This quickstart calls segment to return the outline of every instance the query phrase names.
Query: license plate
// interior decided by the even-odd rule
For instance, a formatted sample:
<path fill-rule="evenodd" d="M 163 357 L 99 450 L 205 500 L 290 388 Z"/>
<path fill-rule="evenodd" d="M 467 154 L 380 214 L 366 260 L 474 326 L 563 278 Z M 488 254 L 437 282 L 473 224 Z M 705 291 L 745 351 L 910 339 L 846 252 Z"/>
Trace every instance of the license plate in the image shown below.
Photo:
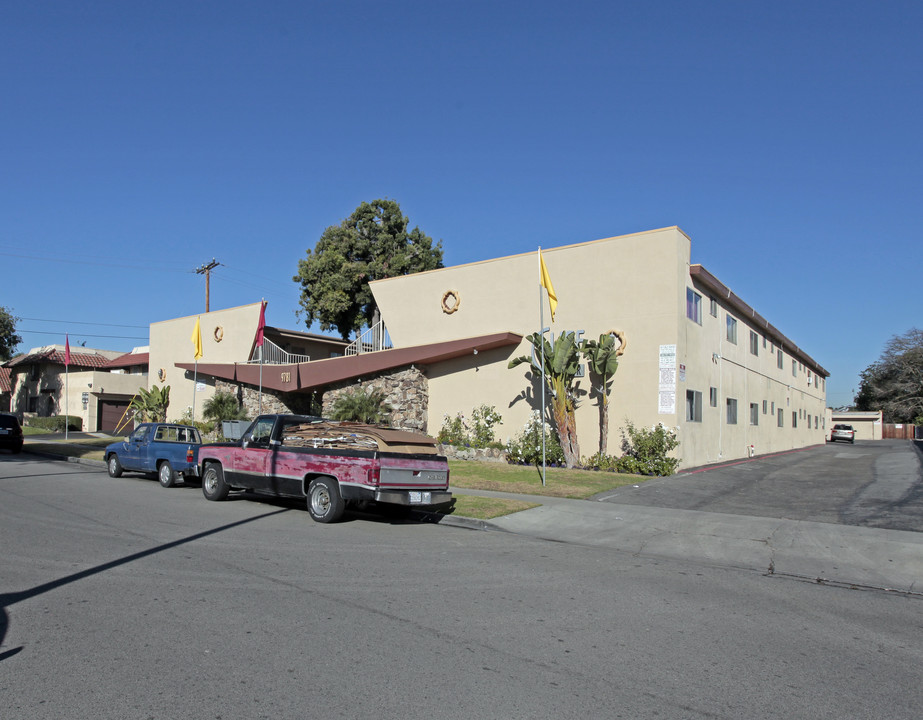
<path fill-rule="evenodd" d="M 409 500 L 411 504 L 431 504 L 431 499 L 432 495 L 431 492 L 417 491 L 409 491 Z"/>
<path fill-rule="evenodd" d="M 9 430 L 6 428 L 0 428 L 0 435 L 4 435 L 9 434 Z"/>

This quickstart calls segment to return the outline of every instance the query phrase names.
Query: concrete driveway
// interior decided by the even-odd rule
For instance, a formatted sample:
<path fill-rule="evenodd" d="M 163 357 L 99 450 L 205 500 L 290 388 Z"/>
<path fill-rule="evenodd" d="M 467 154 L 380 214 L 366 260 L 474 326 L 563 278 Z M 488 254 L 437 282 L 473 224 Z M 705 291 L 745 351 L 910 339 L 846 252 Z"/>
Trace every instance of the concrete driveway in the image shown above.
<path fill-rule="evenodd" d="M 883 440 L 879 441 L 858 441 L 854 444 L 832 443 L 774 455 L 681 472 L 676 475 L 614 490 L 595 499 L 618 504 L 700 511 L 758 517 L 788 519 L 923 532 L 923 479 L 919 450 L 908 440 Z"/>

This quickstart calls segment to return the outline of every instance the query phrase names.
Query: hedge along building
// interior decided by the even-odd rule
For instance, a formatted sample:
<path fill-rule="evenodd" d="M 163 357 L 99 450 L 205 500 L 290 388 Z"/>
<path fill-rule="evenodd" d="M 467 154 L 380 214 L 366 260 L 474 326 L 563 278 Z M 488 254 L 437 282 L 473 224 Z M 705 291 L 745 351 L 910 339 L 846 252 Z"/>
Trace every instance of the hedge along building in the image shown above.
<path fill-rule="evenodd" d="M 617 454 L 626 418 L 640 427 L 661 423 L 677 430 L 681 444 L 676 452 L 685 467 L 783 450 L 823 443 L 825 436 L 825 370 L 701 266 L 690 264 L 691 240 L 676 227 L 542 250 L 559 302 L 554 323 L 544 314 L 554 336 L 569 330 L 588 340 L 614 329 L 624 333 L 628 344 L 613 382 L 610 403 L 609 452 Z M 371 282 L 371 287 L 384 324 L 347 348 L 340 340 L 285 331 L 275 332 L 311 338 L 326 350 L 303 360 L 292 355 L 263 366 L 263 411 L 304 411 L 312 394 L 321 399 L 325 415 L 338 395 L 357 385 L 383 390 L 394 411 L 393 425 L 437 434 L 444 418 L 485 403 L 502 414 L 501 438 L 514 437 L 540 403 L 541 386 L 524 365 L 509 370 L 509 359 L 532 352 L 525 336 L 539 329 L 539 266 L 536 252 Z M 196 407 L 217 388 L 235 391 L 253 415 L 259 368 L 253 363 L 259 308 L 259 304 L 201 315 L 203 358 L 194 365 L 190 339 L 196 316 L 151 325 L 151 376 L 164 367 L 186 381 L 171 399 L 171 417 L 174 402 L 191 405 L 190 382 L 195 367 L 206 390 L 197 397 Z M 577 381 L 581 402 L 576 414 L 582 456 L 596 453 L 599 423 L 598 399 L 585 376 Z"/>
<path fill-rule="evenodd" d="M 545 307 L 545 321 L 553 336 L 572 330 L 579 339 L 595 339 L 612 329 L 624 332 L 627 347 L 613 381 L 610 402 L 609 452 L 618 454 L 625 419 L 641 427 L 660 423 L 677 429 L 681 444 L 676 452 L 685 467 L 818 444 L 825 440 L 825 382 L 827 371 L 700 265 L 690 264 L 691 239 L 675 227 L 542 250 L 559 301 L 553 324 Z M 494 333 L 526 335 L 539 329 L 539 264 L 535 252 L 371 282 L 372 291 L 395 346 L 405 347 Z M 446 360 L 428 368 L 429 432 L 437 432 L 443 416 L 469 412 L 480 403 L 495 406 L 503 417 L 502 436 L 515 435 L 538 406 L 541 388 L 525 364 L 508 370 L 509 359 L 532 351 L 531 343 L 524 339 L 515 347 L 508 346 Z M 576 381 L 582 399 L 576 414 L 582 456 L 597 452 L 599 415 L 597 395 L 589 393 L 589 377 Z"/>

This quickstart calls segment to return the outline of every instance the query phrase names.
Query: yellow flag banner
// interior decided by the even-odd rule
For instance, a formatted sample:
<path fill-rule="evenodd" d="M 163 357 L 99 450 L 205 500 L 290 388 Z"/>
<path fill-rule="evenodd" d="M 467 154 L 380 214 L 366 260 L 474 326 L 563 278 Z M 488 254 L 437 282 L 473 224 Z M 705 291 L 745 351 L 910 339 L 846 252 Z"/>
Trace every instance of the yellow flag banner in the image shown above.
<path fill-rule="evenodd" d="M 197 317 L 193 332 L 191 338 L 190 338 L 194 345 L 194 356 L 195 360 L 200 359 L 203 355 L 202 342 L 200 326 L 200 319 Z"/>
<path fill-rule="evenodd" d="M 540 268 L 540 274 L 541 286 L 547 290 L 552 321 L 554 321 L 554 317 L 557 305 L 557 297 L 552 284 L 541 250 L 539 250 Z"/>

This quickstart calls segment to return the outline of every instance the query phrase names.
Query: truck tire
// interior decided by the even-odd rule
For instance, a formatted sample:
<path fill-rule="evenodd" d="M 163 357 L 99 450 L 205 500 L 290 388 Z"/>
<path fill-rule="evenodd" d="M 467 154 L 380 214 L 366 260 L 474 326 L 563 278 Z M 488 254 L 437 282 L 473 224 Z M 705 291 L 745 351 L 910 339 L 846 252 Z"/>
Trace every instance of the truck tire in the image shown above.
<path fill-rule="evenodd" d="M 313 520 L 320 523 L 334 523 L 341 519 L 345 510 L 345 503 L 339 493 L 336 481 L 330 478 L 317 478 L 310 483 L 307 501 L 308 510 Z"/>
<path fill-rule="evenodd" d="M 205 466 L 202 478 L 202 487 L 205 498 L 212 501 L 220 501 L 225 499 L 229 492 L 229 487 L 224 480 L 222 467 L 216 463 L 210 463 Z"/>
<path fill-rule="evenodd" d="M 113 478 L 117 478 L 121 477 L 123 470 L 117 454 L 111 454 L 107 460 L 107 467 L 109 476 Z"/>
<path fill-rule="evenodd" d="M 158 466 L 158 478 L 161 485 L 165 488 L 169 488 L 174 486 L 176 481 L 176 474 L 169 461 L 163 460 Z"/>

